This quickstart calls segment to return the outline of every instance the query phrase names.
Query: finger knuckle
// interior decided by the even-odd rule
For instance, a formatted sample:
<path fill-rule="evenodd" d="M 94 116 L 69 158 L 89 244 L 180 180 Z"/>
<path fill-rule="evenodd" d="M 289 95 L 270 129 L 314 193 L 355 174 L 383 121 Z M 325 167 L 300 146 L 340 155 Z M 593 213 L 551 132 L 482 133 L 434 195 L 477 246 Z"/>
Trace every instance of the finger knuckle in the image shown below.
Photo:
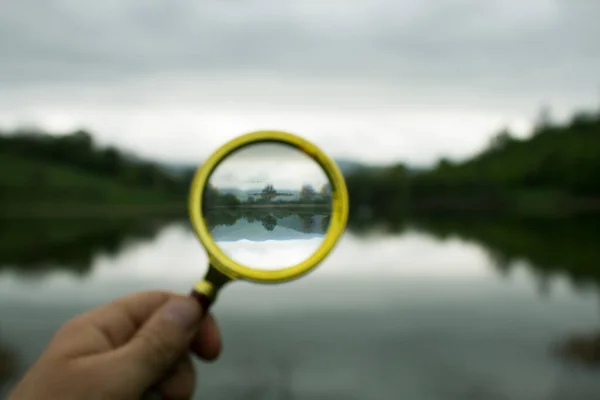
<path fill-rule="evenodd" d="M 87 325 L 82 316 L 75 316 L 62 325 L 57 332 L 56 331 L 57 336 L 70 335 L 74 333 L 81 332 Z"/>

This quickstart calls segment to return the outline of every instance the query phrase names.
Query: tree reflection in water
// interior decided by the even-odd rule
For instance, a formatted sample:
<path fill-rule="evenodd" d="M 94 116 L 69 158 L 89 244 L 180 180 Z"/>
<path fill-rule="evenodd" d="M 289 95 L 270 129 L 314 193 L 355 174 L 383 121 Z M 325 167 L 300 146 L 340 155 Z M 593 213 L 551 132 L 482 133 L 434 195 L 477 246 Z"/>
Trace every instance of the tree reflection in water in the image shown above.
<path fill-rule="evenodd" d="M 568 278 L 575 289 L 582 290 L 591 289 L 600 297 L 600 248 L 598 244 L 598 237 L 600 222 L 597 218 L 518 219 L 444 218 L 421 219 L 412 223 L 415 228 L 444 240 L 453 236 L 479 245 L 486 249 L 498 272 L 503 276 L 507 276 L 519 260 L 529 269 L 538 281 L 538 289 L 541 296 L 546 296 L 550 293 L 552 278 L 562 276 Z M 578 363 L 585 366 L 600 368 L 600 331 L 586 334 L 575 334 L 559 341 L 552 350 L 565 361 Z"/>
<path fill-rule="evenodd" d="M 327 209 L 313 208 L 301 208 L 297 209 L 291 208 L 264 207 L 262 208 L 231 208 L 215 209 L 205 212 L 204 217 L 210 231 L 220 226 L 233 226 L 239 221 L 245 220 L 249 223 L 259 222 L 267 231 L 273 231 L 276 227 L 280 225 L 282 220 L 293 218 L 297 218 L 300 224 L 295 228 L 304 233 L 326 233 L 329 226 L 330 214 Z M 321 220 L 317 226 L 317 219 Z"/>
<path fill-rule="evenodd" d="M 261 221 L 262 224 L 264 228 L 268 231 L 273 231 L 277 225 L 277 218 L 274 216 L 269 214 L 264 217 Z"/>
<path fill-rule="evenodd" d="M 13 377 L 16 371 L 17 367 L 17 363 L 15 354 L 9 349 L 3 345 L 2 341 L 0 339 L 0 388 L 6 382 Z"/>
<path fill-rule="evenodd" d="M 598 292 L 600 288 L 600 249 L 598 242 L 600 221 L 596 218 L 526 219 L 468 217 L 452 218 L 410 218 L 401 214 L 365 213 L 355 209 L 351 214 L 347 230 L 358 236 L 368 235 L 374 231 L 400 235 L 409 230 L 416 230 L 443 240 L 457 238 L 477 244 L 486 250 L 500 276 L 508 276 L 519 260 L 538 278 L 540 296 L 551 292 L 553 277 L 566 276 L 577 290 L 593 290 Z M 10 270 L 30 276 L 37 276 L 53 269 L 63 269 L 79 275 L 88 273 L 94 259 L 99 254 L 117 255 L 131 241 L 152 239 L 166 224 L 183 221 L 188 228 L 188 221 L 158 220 L 95 220 L 59 223 L 42 221 L 35 223 L 4 222 L 0 228 L 0 270 Z M 330 219 L 329 210 L 309 209 L 264 208 L 250 209 L 239 208 L 212 210 L 205 215 L 210 229 L 223 225 L 230 226 L 243 219 L 251 223 L 258 223 L 267 230 L 273 230 L 289 217 L 297 218 L 299 231 L 326 233 Z M 600 365 L 600 333 L 576 334 L 557 343 L 558 354 L 569 360 L 574 360 L 586 365 Z"/>
<path fill-rule="evenodd" d="M 0 270 L 10 270 L 26 276 L 37 277 L 53 270 L 66 270 L 72 273 L 83 276 L 89 272 L 95 258 L 100 254 L 116 256 L 127 246 L 134 242 L 151 240 L 168 224 L 178 221 L 171 219 L 91 219 L 89 220 L 73 220 L 3 221 L 0 230 Z"/>

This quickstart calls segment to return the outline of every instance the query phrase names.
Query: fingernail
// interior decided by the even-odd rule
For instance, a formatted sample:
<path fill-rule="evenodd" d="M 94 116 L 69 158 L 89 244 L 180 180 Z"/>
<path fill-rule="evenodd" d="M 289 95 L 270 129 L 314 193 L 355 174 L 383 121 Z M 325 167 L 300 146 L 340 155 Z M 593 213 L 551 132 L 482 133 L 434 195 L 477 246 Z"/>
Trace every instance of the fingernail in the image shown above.
<path fill-rule="evenodd" d="M 201 320 L 201 309 L 197 303 L 191 299 L 175 298 L 169 300 L 163 309 L 163 315 L 166 319 L 179 325 L 186 330 L 191 330 L 199 327 Z"/>

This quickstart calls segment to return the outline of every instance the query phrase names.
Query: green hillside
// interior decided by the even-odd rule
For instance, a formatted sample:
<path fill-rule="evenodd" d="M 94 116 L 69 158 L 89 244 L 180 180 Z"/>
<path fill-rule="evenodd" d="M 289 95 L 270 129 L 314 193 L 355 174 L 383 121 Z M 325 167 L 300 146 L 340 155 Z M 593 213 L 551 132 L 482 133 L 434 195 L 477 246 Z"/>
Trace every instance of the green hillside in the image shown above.
<path fill-rule="evenodd" d="M 122 183 L 106 177 L 98 176 L 71 167 L 63 166 L 27 157 L 0 154 L 0 183 L 2 187 L 0 198 L 3 203 L 29 203 L 62 202 L 71 204 L 90 203 L 117 203 L 121 204 L 134 203 L 150 203 L 163 202 L 174 198 L 166 193 L 138 187 L 129 187 Z"/>
<path fill-rule="evenodd" d="M 189 175 L 173 176 L 152 163 L 132 160 L 115 149 L 96 147 L 89 133 L 77 132 L 70 135 L 56 136 L 38 133 L 25 133 L 0 135 L 0 216 L 29 216 L 112 215 L 161 212 L 167 210 L 184 210 L 189 186 Z"/>
<path fill-rule="evenodd" d="M 453 165 L 445 161 L 440 162 L 436 169 L 423 174 L 422 179 L 431 179 L 433 183 L 442 182 L 467 185 L 481 183 L 506 188 L 536 187 L 542 189 L 558 189 L 580 195 L 600 195 L 600 114 L 581 114 L 574 117 L 569 123 L 562 125 L 550 125 L 537 128 L 529 138 L 522 140 L 517 139 L 506 129 L 494 137 L 488 149 L 464 163 Z"/>
<path fill-rule="evenodd" d="M 499 132 L 484 151 L 463 162 L 456 163 L 443 159 L 439 161 L 435 168 L 414 173 L 401 164 L 385 168 L 356 171 L 346 176 L 355 211 L 364 206 L 377 212 L 422 211 L 516 212 L 526 214 L 552 214 L 578 210 L 600 211 L 600 112 L 579 112 L 564 124 L 554 124 L 547 122 L 538 125 L 527 139 L 518 139 L 508 129 Z"/>

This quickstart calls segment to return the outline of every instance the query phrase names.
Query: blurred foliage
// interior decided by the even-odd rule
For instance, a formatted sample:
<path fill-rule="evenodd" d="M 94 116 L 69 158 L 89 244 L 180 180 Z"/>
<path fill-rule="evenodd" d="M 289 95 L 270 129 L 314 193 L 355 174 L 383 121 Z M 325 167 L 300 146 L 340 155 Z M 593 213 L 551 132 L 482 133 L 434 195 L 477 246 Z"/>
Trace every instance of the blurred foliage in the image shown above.
<path fill-rule="evenodd" d="M 386 167 L 358 169 L 346 174 L 351 203 L 350 229 L 361 235 L 377 232 L 400 233 L 416 227 L 443 240 L 453 236 L 476 243 L 486 248 L 499 271 L 504 275 L 519 261 L 524 261 L 540 279 L 540 286 L 552 275 L 565 275 L 575 284 L 592 284 L 600 289 L 600 255 L 597 244 L 600 214 L 600 112 L 579 112 L 562 125 L 553 122 L 548 109 L 542 109 L 530 135 L 524 139 L 519 139 L 506 128 L 497 133 L 484 151 L 463 162 L 453 162 L 443 158 L 431 169 L 414 171 L 400 164 Z"/>
<path fill-rule="evenodd" d="M 2 342 L 0 340 L 0 390 L 3 384 L 11 378 L 13 377 L 16 372 L 17 368 L 17 361 L 16 356 L 11 349 L 4 347 Z"/>
<path fill-rule="evenodd" d="M 184 172 L 178 175 L 169 173 L 155 163 L 139 160 L 120 151 L 113 147 L 100 147 L 94 141 L 90 133 L 81 130 L 65 135 L 55 135 L 35 130 L 20 129 L 12 132 L 0 132 L 0 204 L 11 205 L 27 203 L 69 203 L 84 204 L 105 203 L 134 204 L 157 203 L 173 200 L 179 201 L 187 195 L 193 171 Z"/>
<path fill-rule="evenodd" d="M 506 128 L 495 135 L 486 149 L 479 154 L 463 162 L 454 162 L 444 159 L 440 160 L 435 167 L 424 171 L 411 171 L 401 164 L 383 168 L 363 168 L 346 175 L 354 213 L 360 213 L 362 209 L 369 208 L 370 212 L 388 214 L 399 212 L 423 213 L 470 212 L 530 214 L 548 215 L 561 212 L 600 211 L 600 113 L 586 112 L 577 113 L 565 124 L 553 124 L 547 110 L 543 110 L 529 138 L 519 139 Z"/>
<path fill-rule="evenodd" d="M 217 188 L 213 185 L 209 183 L 206 187 L 203 193 L 203 202 L 204 206 L 208 208 L 216 206 L 233 207 L 240 206 L 241 202 L 236 195 L 229 193 L 223 193 Z"/>
<path fill-rule="evenodd" d="M 386 168 L 361 168 L 349 174 L 345 177 L 351 202 L 351 210 L 359 214 L 367 212 L 376 216 L 387 216 L 398 213 L 407 208 L 409 199 L 411 177 L 408 169 L 405 165 L 399 164 L 394 166 Z"/>
<path fill-rule="evenodd" d="M 567 122 L 559 124 L 553 122 L 548 108 L 541 111 L 529 138 L 519 139 L 506 128 L 498 132 L 484 151 L 463 162 L 455 162 L 445 159 L 440 160 L 434 168 L 416 172 L 401 163 L 386 167 L 357 169 L 345 175 L 351 200 L 351 212 L 357 216 L 385 216 L 410 213 L 482 212 L 550 215 L 554 213 L 581 210 L 600 210 L 600 114 L 596 112 L 578 112 Z M 80 205 L 91 203 L 134 204 L 159 203 L 186 198 L 193 171 L 171 174 L 154 163 L 139 160 L 112 147 L 99 147 L 88 132 L 80 130 L 67 135 L 53 135 L 31 129 L 22 129 L 12 132 L 0 132 L 0 201 L 4 209 L 25 203 L 74 203 Z M 214 187 L 206 191 L 205 204 L 233 206 L 276 202 L 277 191 L 271 184 L 255 195 L 243 201 L 231 193 L 222 193 Z M 299 188 L 302 201 L 328 203 L 330 187 L 315 188 L 307 186 Z"/>
<path fill-rule="evenodd" d="M 574 279 L 596 279 L 597 252 L 595 248 L 596 225 L 571 215 L 578 211 L 600 211 L 600 113 L 580 112 L 561 125 L 553 122 L 548 109 L 543 109 L 528 139 L 519 139 L 506 128 L 497 133 L 484 151 L 463 162 L 442 159 L 431 169 L 417 172 L 402 164 L 376 168 L 360 168 L 345 174 L 351 202 L 349 228 L 360 235 L 376 231 L 401 233 L 417 221 L 418 226 L 442 237 L 454 234 L 477 241 L 488 248 L 499 266 L 509 265 L 517 258 L 523 258 L 545 271 L 568 271 Z M 186 198 L 193 170 L 177 175 L 168 173 L 154 164 L 137 160 L 114 149 L 98 147 L 87 132 L 78 131 L 69 135 L 55 136 L 29 130 L 0 134 L 0 202 L 3 213 L 27 203 L 49 204 L 55 210 L 61 202 L 68 208 L 90 203 L 127 204 L 157 204 Z M 92 249 L 105 249 L 109 253 L 131 229 L 112 219 L 91 223 L 78 221 L 54 227 L 45 222 L 16 220 L 3 223 L 0 266 L 19 265 L 32 270 L 45 264 L 55 263 L 83 270 L 89 265 Z M 271 186 L 242 202 L 235 194 L 222 192 L 211 186 L 205 193 L 205 204 L 224 206 L 225 210 L 209 214 L 209 226 L 232 225 L 243 217 L 249 222 L 260 221 L 266 229 L 274 229 L 280 219 L 293 214 L 303 216 L 304 229 L 319 229 L 310 216 L 328 213 L 314 203 L 307 210 L 281 207 L 286 201 L 272 199 L 276 189 Z M 298 188 L 306 201 L 317 203 L 329 197 L 331 188 Z M 328 221 L 320 220 L 321 230 L 325 231 Z M 491 217 L 502 214 L 502 219 Z"/>

